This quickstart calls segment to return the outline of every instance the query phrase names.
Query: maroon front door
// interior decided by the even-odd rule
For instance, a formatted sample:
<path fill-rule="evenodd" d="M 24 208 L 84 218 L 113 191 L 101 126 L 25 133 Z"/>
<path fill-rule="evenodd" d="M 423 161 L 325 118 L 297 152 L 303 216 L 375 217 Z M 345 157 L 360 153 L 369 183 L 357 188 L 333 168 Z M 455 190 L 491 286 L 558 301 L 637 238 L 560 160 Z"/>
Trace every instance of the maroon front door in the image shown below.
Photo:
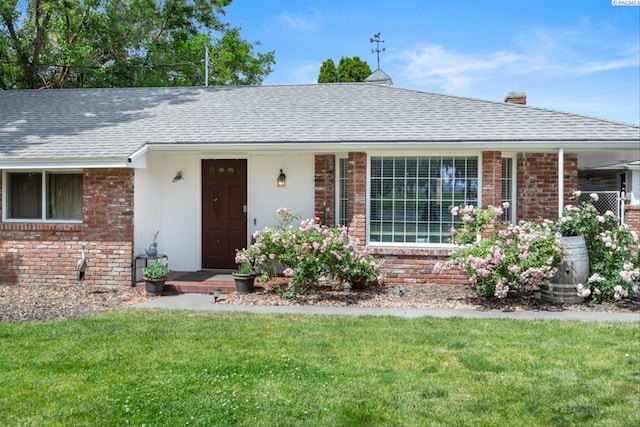
<path fill-rule="evenodd" d="M 236 267 L 235 260 L 236 249 L 241 249 L 247 246 L 247 162 L 243 159 L 222 159 L 218 160 L 202 160 L 202 167 L 202 268 L 230 269 Z"/>

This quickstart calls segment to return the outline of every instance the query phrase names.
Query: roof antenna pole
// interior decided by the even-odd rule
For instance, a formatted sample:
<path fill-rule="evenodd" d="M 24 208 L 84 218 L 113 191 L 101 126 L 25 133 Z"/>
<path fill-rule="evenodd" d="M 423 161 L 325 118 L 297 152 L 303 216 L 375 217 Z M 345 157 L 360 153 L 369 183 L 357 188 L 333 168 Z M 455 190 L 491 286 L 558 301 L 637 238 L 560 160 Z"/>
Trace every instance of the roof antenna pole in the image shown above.
<path fill-rule="evenodd" d="M 209 51 L 208 46 L 205 46 L 205 87 L 209 86 L 208 85 L 209 73 Z"/>
<path fill-rule="evenodd" d="M 378 32 L 380 33 L 374 34 L 373 38 L 370 38 L 370 43 L 376 43 L 376 49 L 372 49 L 370 53 L 376 53 L 377 55 L 377 69 L 380 69 L 380 53 L 385 51 L 386 49 L 384 48 L 380 49 L 380 43 L 384 43 L 384 41 L 380 39 L 380 34 L 382 33 Z"/>

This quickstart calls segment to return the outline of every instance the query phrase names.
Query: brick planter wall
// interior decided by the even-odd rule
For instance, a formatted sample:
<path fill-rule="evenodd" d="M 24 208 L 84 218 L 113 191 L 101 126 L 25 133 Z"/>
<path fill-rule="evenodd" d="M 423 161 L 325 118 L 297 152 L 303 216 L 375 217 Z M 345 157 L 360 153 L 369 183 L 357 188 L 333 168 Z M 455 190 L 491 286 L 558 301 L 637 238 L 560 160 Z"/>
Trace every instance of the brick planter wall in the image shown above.
<path fill-rule="evenodd" d="M 83 173 L 83 220 L 81 224 L 23 223 L 0 223 L 0 284 L 49 285 L 77 284 L 75 267 L 81 255 L 81 247 L 84 242 L 88 262 L 85 284 L 117 286 L 130 286 L 132 282 L 131 271 L 133 252 L 133 205 L 134 169 L 86 169 Z"/>
<path fill-rule="evenodd" d="M 404 285 L 437 284 L 469 284 L 468 277 L 465 272 L 455 269 L 451 269 L 438 274 L 434 268 L 438 262 L 443 263 L 447 261 L 453 250 L 449 248 L 410 248 L 388 247 L 370 247 L 369 251 L 380 263 L 380 270 L 385 285 Z"/>

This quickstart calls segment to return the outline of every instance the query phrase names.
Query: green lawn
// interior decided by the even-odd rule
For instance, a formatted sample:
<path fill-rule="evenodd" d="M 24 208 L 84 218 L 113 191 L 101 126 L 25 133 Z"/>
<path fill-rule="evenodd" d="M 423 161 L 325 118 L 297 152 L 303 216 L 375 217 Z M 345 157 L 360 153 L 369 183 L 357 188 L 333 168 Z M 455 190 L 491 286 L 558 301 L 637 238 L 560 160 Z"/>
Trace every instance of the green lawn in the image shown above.
<path fill-rule="evenodd" d="M 429 425 L 518 426 L 579 425 L 640 426 L 640 323 L 597 323 L 593 322 L 442 319 L 419 318 L 270 315 L 125 309 L 87 318 L 47 323 L 0 324 L 0 426 L 42 426 L 59 425 L 122 426 L 301 425 L 324 426 L 366 425 L 397 426 Z"/>

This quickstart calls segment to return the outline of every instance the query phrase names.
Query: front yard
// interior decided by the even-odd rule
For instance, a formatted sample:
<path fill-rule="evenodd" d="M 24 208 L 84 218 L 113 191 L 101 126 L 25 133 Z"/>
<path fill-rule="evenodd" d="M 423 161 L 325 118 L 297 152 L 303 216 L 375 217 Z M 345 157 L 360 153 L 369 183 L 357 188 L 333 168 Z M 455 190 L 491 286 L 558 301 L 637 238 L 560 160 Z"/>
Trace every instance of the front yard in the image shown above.
<path fill-rule="evenodd" d="M 341 425 L 546 425 L 638 425 L 640 421 L 640 323 L 587 323 L 581 322 L 437 319 L 280 315 L 258 315 L 235 313 L 176 312 L 123 309 L 84 318 L 43 323 L 0 324 L 0 408 L 0 425 L 156 425 Z"/>

